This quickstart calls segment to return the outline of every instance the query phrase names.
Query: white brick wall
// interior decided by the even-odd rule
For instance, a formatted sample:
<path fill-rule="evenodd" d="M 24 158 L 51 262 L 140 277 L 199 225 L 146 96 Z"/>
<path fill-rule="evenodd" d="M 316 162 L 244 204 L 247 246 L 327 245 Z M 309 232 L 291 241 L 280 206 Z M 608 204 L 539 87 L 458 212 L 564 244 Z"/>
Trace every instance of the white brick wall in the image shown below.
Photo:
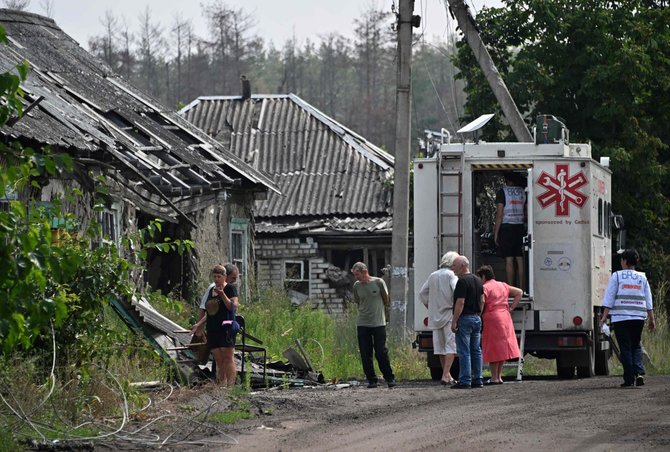
<path fill-rule="evenodd" d="M 338 296 L 336 289 L 331 287 L 325 278 L 325 271 L 331 266 L 318 253 L 318 243 L 308 236 L 302 244 L 298 238 L 257 239 L 255 243 L 256 260 L 258 267 L 258 287 L 284 287 L 284 261 L 289 260 L 309 260 L 310 264 L 309 272 L 310 276 L 310 300 L 320 308 L 333 315 L 342 315 L 344 311 L 344 300 Z"/>

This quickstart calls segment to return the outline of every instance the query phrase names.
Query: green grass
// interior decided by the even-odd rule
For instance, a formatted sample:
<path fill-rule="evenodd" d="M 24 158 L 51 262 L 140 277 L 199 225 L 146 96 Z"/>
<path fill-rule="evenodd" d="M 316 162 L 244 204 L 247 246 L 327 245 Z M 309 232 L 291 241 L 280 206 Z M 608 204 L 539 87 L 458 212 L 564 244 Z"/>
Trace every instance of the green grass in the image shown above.
<path fill-rule="evenodd" d="M 248 331 L 253 335 L 263 340 L 272 359 L 284 360 L 282 353 L 290 347 L 298 351 L 294 340 L 299 339 L 316 370 L 320 370 L 327 381 L 333 381 L 364 378 L 358 348 L 356 326 L 356 312 L 354 308 L 342 316 L 336 318 L 319 309 L 313 308 L 308 302 L 297 308 L 292 307 L 284 291 L 276 289 L 269 289 L 261 295 L 261 299 L 243 306 L 239 312 L 245 316 Z M 429 374 L 426 365 L 426 357 L 412 349 L 408 342 L 389 337 L 387 343 L 392 366 L 397 379 L 427 378 Z"/>
<path fill-rule="evenodd" d="M 260 300 L 244 305 L 240 311 L 245 316 L 250 333 L 262 339 L 273 359 L 284 360 L 282 352 L 290 347 L 295 348 L 295 339 L 299 339 L 316 369 L 322 371 L 327 381 L 364 379 L 357 344 L 355 307 L 343 316 L 335 318 L 318 309 L 314 309 L 308 303 L 298 308 L 292 308 L 283 290 L 271 289 L 261 295 Z M 670 283 L 661 283 L 653 296 L 656 302 L 655 313 L 657 328 L 652 334 L 646 324 L 642 342 L 650 357 L 652 365 L 647 366 L 649 374 L 670 374 L 670 332 L 664 302 L 670 289 Z M 430 378 L 426 363 L 426 355 L 411 348 L 407 341 L 389 336 L 387 343 L 394 373 L 399 380 Z M 556 361 L 526 355 L 524 365 L 524 375 L 556 375 Z M 610 374 L 622 374 L 622 368 L 615 356 L 610 359 Z M 516 375 L 516 368 L 506 368 L 503 374 L 509 378 Z M 484 371 L 488 378 L 489 372 L 486 365 Z"/>
<path fill-rule="evenodd" d="M 239 420 L 244 419 L 249 419 L 253 417 L 249 411 L 244 411 L 232 410 L 232 411 L 213 413 L 209 418 L 210 422 L 215 422 L 225 424 L 233 424 Z"/>

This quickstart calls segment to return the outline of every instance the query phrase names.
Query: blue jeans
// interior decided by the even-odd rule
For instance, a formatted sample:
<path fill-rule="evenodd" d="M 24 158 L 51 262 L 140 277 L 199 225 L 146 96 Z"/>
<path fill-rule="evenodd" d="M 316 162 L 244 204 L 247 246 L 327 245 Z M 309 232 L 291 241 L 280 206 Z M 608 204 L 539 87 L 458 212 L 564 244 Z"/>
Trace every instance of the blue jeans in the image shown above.
<path fill-rule="evenodd" d="M 460 365 L 459 383 L 465 385 L 479 385 L 483 384 L 482 369 L 481 338 L 481 331 L 482 325 L 480 316 L 476 315 L 463 315 L 458 320 L 458 328 L 456 334 L 456 342 Z"/>
<path fill-rule="evenodd" d="M 620 350 L 621 361 L 624 369 L 624 383 L 629 384 L 633 384 L 637 375 L 645 375 L 645 370 L 642 361 L 641 337 L 644 324 L 644 320 L 627 320 L 613 323 L 614 330 Z"/>

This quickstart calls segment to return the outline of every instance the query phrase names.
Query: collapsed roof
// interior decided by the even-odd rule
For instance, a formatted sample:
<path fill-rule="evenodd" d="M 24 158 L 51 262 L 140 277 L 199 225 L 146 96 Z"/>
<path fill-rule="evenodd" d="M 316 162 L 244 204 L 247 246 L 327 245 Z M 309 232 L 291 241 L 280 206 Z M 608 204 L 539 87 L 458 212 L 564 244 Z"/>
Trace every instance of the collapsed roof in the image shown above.
<path fill-rule="evenodd" d="M 30 67 L 28 78 L 21 86 L 25 94 L 24 110 L 34 103 L 33 108 L 18 121 L 11 121 L 0 130 L 7 137 L 34 146 L 48 145 L 71 154 L 77 162 L 88 168 L 98 168 L 119 191 L 149 212 L 171 221 L 188 211 L 203 207 L 203 202 L 228 189 L 243 189 L 261 193 L 267 190 L 278 191 L 271 179 L 249 165 L 154 98 L 140 91 L 120 76 L 113 73 L 110 67 L 84 50 L 51 19 L 30 13 L 0 9 L 0 23 L 7 31 L 8 45 L 0 45 L 0 72 L 12 71 L 16 64 L 26 59 Z"/>

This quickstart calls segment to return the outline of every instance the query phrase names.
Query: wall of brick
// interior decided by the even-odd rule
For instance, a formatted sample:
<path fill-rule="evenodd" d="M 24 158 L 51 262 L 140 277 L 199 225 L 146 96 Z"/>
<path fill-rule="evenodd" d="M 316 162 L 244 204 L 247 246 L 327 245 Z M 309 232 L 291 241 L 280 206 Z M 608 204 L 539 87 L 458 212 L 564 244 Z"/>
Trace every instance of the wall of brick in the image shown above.
<path fill-rule="evenodd" d="M 326 276 L 326 270 L 333 265 L 319 255 L 318 243 L 309 237 L 302 240 L 298 238 L 255 238 L 255 257 L 257 268 L 258 288 L 277 287 L 284 287 L 285 271 L 284 265 L 286 261 L 309 261 L 309 299 L 318 307 L 335 316 L 344 314 L 345 300 L 329 282 Z"/>

